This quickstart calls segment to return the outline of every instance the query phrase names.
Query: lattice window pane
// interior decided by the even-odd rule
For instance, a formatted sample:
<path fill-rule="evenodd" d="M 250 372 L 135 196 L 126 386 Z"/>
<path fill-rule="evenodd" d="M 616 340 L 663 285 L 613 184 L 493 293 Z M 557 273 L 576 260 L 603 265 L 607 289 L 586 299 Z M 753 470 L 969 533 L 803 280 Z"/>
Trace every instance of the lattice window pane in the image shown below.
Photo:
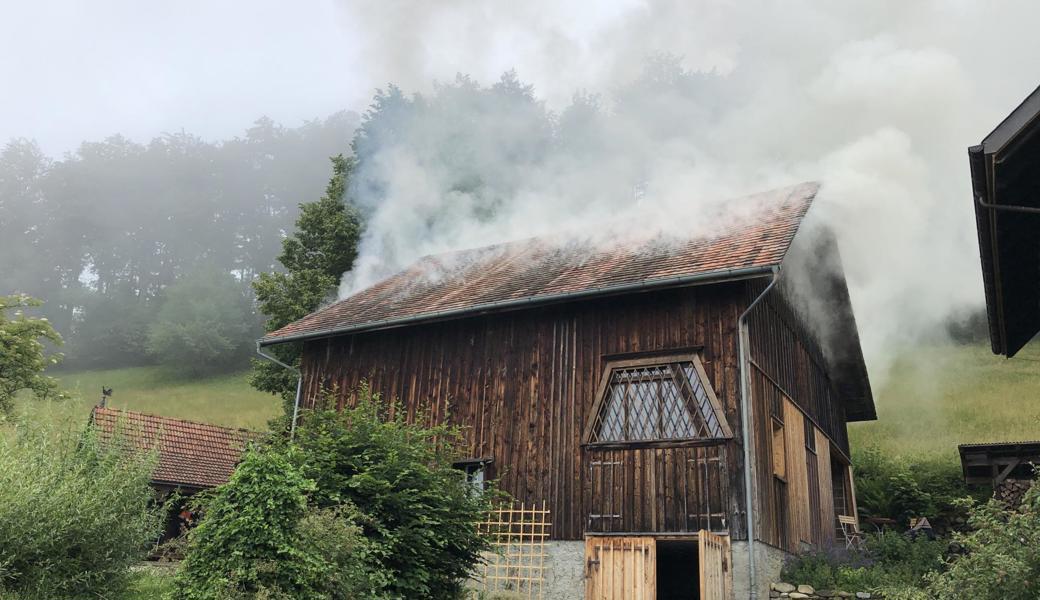
<path fill-rule="evenodd" d="M 593 431 L 591 442 L 629 442 L 667 440 L 712 439 L 724 437 L 723 428 L 713 406 L 708 392 L 694 364 L 688 361 L 655 365 L 617 368 L 611 371 L 602 404 Z"/>

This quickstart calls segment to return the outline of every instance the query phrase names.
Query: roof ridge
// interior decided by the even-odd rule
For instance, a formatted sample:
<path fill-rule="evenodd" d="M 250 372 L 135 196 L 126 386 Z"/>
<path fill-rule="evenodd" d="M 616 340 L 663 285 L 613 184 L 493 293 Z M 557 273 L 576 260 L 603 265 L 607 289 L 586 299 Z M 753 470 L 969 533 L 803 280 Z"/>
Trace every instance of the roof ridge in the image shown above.
<path fill-rule="evenodd" d="M 260 431 L 237 427 L 232 427 L 174 417 L 124 409 L 120 409 L 104 406 L 95 406 L 92 410 L 92 417 L 98 410 L 125 415 L 136 415 L 149 418 L 167 421 L 197 425 L 214 428 L 225 431 L 238 432 L 250 434 L 260 434 L 265 433 Z"/>

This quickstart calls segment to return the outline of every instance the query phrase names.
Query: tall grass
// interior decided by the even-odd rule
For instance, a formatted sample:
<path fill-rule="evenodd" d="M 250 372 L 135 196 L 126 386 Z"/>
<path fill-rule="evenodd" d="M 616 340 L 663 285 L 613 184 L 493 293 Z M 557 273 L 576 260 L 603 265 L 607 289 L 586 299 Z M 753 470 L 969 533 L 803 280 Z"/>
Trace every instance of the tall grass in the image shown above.
<path fill-rule="evenodd" d="M 22 425 L 0 438 L 0 597 L 24 600 L 80 599 L 112 597 L 128 588 L 129 567 L 144 558 L 162 527 L 163 507 L 156 505 L 148 482 L 155 454 L 125 453 L 118 443 L 101 443 L 94 434 L 80 430 L 60 430 L 48 426 Z"/>
<path fill-rule="evenodd" d="M 889 377 L 874 390 L 879 419 L 874 422 L 850 424 L 850 437 L 853 448 L 876 446 L 889 453 L 906 457 L 920 456 L 957 460 L 957 444 L 968 443 L 1034 440 L 1040 439 L 1040 341 L 1035 341 L 1010 361 L 992 354 L 986 344 L 929 346 L 901 353 Z"/>
<path fill-rule="evenodd" d="M 268 421 L 280 412 L 280 400 L 272 395 L 260 392 L 249 386 L 247 372 L 205 377 L 189 378 L 161 367 L 138 367 L 134 368 L 67 372 L 59 371 L 50 373 L 58 379 L 61 387 L 71 392 L 73 399 L 62 403 L 38 402 L 30 398 L 22 398 L 18 405 L 18 411 L 38 421 L 49 421 L 67 425 L 86 422 L 91 409 L 100 399 L 102 386 L 113 388 L 113 395 L 109 402 L 111 407 L 204 422 L 226 426 L 265 429 Z"/>

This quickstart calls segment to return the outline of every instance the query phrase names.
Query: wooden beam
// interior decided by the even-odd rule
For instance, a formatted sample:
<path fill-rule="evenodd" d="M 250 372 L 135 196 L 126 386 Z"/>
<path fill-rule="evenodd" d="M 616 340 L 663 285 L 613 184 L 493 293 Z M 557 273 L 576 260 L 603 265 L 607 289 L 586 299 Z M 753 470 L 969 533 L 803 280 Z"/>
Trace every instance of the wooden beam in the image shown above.
<path fill-rule="evenodd" d="M 993 485 L 995 487 L 1001 483 L 1010 475 L 1011 471 L 1015 468 L 1020 464 L 1018 460 L 1013 459 L 1012 462 L 1005 466 L 1003 470 L 995 477 Z"/>

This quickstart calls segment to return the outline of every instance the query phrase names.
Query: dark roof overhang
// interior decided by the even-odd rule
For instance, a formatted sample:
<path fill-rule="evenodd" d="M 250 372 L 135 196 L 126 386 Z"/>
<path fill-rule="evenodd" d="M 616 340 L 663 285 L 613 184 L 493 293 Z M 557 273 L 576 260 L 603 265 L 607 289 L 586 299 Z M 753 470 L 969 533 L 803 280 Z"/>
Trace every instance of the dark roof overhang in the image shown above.
<path fill-rule="evenodd" d="M 969 158 L 992 351 L 1011 358 L 1040 331 L 1040 135 L 1040 87 L 1031 94 L 978 145 L 969 148 Z"/>

